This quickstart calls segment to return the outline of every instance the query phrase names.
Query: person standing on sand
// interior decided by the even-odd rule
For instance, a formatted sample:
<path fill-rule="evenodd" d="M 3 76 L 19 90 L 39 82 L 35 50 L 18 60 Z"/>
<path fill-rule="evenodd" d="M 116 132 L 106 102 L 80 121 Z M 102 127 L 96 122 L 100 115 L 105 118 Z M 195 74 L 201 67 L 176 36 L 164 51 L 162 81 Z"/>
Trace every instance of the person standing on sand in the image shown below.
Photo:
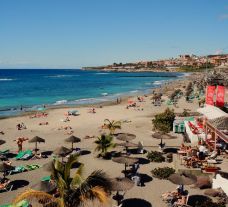
<path fill-rule="evenodd" d="M 23 137 L 19 137 L 15 140 L 13 141 L 17 141 L 16 142 L 18 146 L 18 152 L 22 151 L 23 142 L 28 140 L 28 138 Z"/>

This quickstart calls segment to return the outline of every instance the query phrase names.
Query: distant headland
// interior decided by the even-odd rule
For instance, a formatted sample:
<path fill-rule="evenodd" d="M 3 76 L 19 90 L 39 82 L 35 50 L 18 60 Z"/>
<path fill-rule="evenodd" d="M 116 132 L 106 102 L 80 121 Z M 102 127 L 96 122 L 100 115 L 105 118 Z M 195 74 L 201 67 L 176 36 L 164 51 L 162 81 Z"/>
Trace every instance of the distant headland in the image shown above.
<path fill-rule="evenodd" d="M 101 70 L 106 71 L 127 72 L 181 72 L 191 72 L 198 71 L 207 68 L 223 67 L 221 68 L 227 67 L 228 69 L 228 54 L 209 55 L 205 56 L 200 56 L 185 54 L 183 55 L 179 55 L 179 57 L 159 60 L 141 61 L 133 63 L 114 63 L 110 65 L 99 66 L 93 67 L 84 67 L 81 69 L 86 70 Z"/>

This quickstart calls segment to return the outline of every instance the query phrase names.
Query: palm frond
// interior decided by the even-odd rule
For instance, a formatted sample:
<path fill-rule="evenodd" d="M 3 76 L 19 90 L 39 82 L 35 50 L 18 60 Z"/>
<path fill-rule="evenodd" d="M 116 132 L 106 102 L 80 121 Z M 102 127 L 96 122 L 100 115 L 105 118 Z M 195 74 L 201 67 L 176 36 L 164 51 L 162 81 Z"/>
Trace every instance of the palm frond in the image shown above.
<path fill-rule="evenodd" d="M 77 154 L 73 154 L 75 155 L 70 155 L 70 157 L 69 157 L 67 162 L 64 167 L 64 180 L 67 182 L 69 182 L 69 179 L 67 178 L 70 178 L 70 171 L 72 167 L 72 165 L 78 161 L 78 160 L 79 155 Z"/>
<path fill-rule="evenodd" d="M 41 191 L 37 191 L 30 189 L 20 194 L 13 200 L 12 205 L 14 206 L 18 203 L 24 200 L 26 200 L 30 203 L 31 201 L 32 203 L 37 202 L 45 204 L 47 203 L 51 204 L 49 206 L 52 204 L 59 207 L 61 206 L 61 204 L 60 200 L 55 198 L 51 195 L 47 193 Z"/>
<path fill-rule="evenodd" d="M 105 191 L 102 187 L 96 186 L 92 188 L 91 191 L 93 195 L 93 197 L 98 199 L 101 203 L 107 203 L 108 199 L 108 193 L 106 192 Z"/>

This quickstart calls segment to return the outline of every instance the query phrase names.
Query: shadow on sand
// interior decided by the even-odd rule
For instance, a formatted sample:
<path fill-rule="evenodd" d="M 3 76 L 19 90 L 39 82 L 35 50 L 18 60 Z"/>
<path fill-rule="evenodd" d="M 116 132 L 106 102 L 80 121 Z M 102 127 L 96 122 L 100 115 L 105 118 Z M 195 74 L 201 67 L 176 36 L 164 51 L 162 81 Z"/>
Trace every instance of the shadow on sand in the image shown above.
<path fill-rule="evenodd" d="M 162 151 L 165 153 L 175 153 L 176 154 L 179 149 L 177 148 L 173 148 L 169 147 L 171 148 L 166 148 Z"/>
<path fill-rule="evenodd" d="M 86 155 L 91 154 L 91 151 L 87 150 L 81 150 L 80 153 L 80 155 Z"/>
<path fill-rule="evenodd" d="M 193 207 L 203 203 L 207 201 L 212 201 L 212 199 L 207 196 L 203 195 L 190 195 L 188 201 L 188 205 L 193 206 Z"/>
<path fill-rule="evenodd" d="M 10 184 L 13 185 L 12 190 L 13 191 L 14 190 L 18 190 L 16 189 L 22 188 L 29 185 L 29 182 L 26 180 L 14 180 L 13 182 L 12 180 Z"/>
<path fill-rule="evenodd" d="M 123 200 L 122 205 L 122 207 L 152 207 L 151 203 L 148 202 L 148 201 L 141 199 L 137 198 L 133 198 L 131 199 L 127 199 Z"/>
<path fill-rule="evenodd" d="M 41 153 L 43 154 L 41 155 L 48 156 L 52 155 L 53 151 L 45 151 Z"/>

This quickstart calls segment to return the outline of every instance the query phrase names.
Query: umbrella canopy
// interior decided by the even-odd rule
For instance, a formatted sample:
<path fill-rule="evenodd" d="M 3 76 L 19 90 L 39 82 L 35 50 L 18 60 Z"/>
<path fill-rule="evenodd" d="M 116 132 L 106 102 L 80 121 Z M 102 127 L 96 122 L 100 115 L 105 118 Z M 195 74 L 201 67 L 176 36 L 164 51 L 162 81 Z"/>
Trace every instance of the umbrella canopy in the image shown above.
<path fill-rule="evenodd" d="M 41 142 L 45 142 L 45 139 L 42 138 L 38 136 L 36 136 L 29 140 L 29 143 L 34 143 Z"/>
<path fill-rule="evenodd" d="M 128 178 L 122 177 L 119 177 L 111 179 L 111 187 L 112 191 L 125 191 L 129 190 L 134 186 L 134 182 Z"/>
<path fill-rule="evenodd" d="M 124 142 L 122 143 L 117 143 L 118 146 L 122 146 L 127 148 L 128 147 L 136 147 L 139 145 L 131 142 Z"/>
<path fill-rule="evenodd" d="M 52 171 L 54 168 L 54 164 L 53 160 L 51 161 L 50 161 L 47 163 L 43 165 L 43 169 L 48 172 L 52 172 Z"/>
<path fill-rule="evenodd" d="M 73 136 L 71 136 L 64 140 L 67 142 L 76 143 L 81 141 L 81 139 L 77 137 L 72 135 Z"/>
<path fill-rule="evenodd" d="M 168 179 L 173 183 L 179 185 L 189 185 L 193 184 L 197 181 L 197 177 L 196 176 L 184 173 L 180 174 L 174 173 L 176 174 L 172 174 L 171 177 L 170 175 Z"/>
<path fill-rule="evenodd" d="M 69 153 L 71 152 L 71 150 L 63 146 L 56 148 L 53 152 L 54 154 L 59 156 L 63 157 Z"/>
<path fill-rule="evenodd" d="M 174 139 L 178 137 L 174 136 L 173 136 L 169 134 L 163 134 L 158 132 L 154 132 L 156 133 L 152 134 L 152 137 L 158 139 Z"/>
<path fill-rule="evenodd" d="M 37 143 L 40 142 L 38 143 L 43 142 L 44 144 L 45 141 L 46 140 L 38 136 L 33 137 L 30 141 L 29 139 L 29 143 L 35 143 L 35 151 L 39 151 L 37 149 Z"/>
<path fill-rule="evenodd" d="M 116 157 L 112 159 L 113 161 L 119 163 L 129 165 L 131 165 L 136 163 L 140 160 L 137 158 L 129 157 L 125 156 L 120 156 L 122 157 Z"/>
<path fill-rule="evenodd" d="M 42 191 L 48 193 L 52 192 L 53 191 L 57 188 L 56 184 L 53 183 L 48 181 L 40 181 L 40 182 L 30 187 L 33 189 L 38 191 Z"/>
<path fill-rule="evenodd" d="M 136 138 L 136 135 L 127 133 L 120 133 L 119 134 L 118 133 L 116 137 L 118 140 L 125 141 L 130 141 Z"/>
<path fill-rule="evenodd" d="M 72 151 L 73 149 L 73 143 L 76 143 L 80 142 L 81 140 L 81 139 L 77 137 L 72 135 L 73 136 L 71 136 L 64 140 L 67 142 L 68 142 L 72 143 Z"/>
<path fill-rule="evenodd" d="M 0 140 L 0 145 L 5 144 L 7 142 L 4 140 Z"/>
<path fill-rule="evenodd" d="M 228 116 L 224 116 L 220 117 L 213 119 L 209 121 L 215 128 L 222 130 L 228 130 Z"/>

